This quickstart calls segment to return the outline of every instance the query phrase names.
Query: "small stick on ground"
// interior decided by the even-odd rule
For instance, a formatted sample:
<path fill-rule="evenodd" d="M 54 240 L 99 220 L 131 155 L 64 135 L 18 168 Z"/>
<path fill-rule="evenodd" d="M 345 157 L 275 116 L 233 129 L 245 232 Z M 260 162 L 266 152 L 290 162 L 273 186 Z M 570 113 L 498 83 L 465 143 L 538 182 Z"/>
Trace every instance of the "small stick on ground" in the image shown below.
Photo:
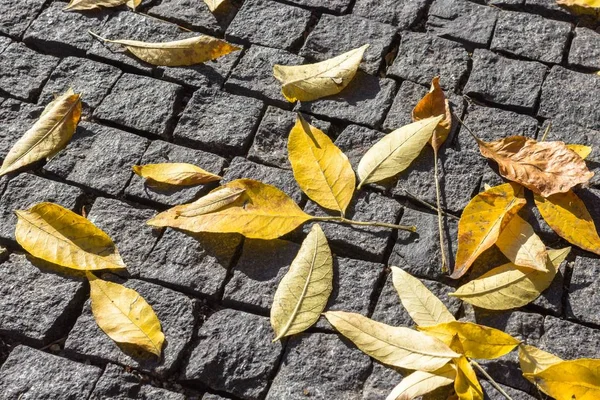
<path fill-rule="evenodd" d="M 476 361 L 470 360 L 470 364 L 476 368 L 481 374 L 485 376 L 493 387 L 502 395 L 508 400 L 513 400 L 499 385 Z"/>
<path fill-rule="evenodd" d="M 437 146 L 433 146 L 434 154 L 434 176 L 436 191 L 437 212 L 438 216 L 438 226 L 440 246 L 440 253 L 442 265 L 442 273 L 448 272 L 447 260 L 445 247 L 444 226 L 441 204 L 441 194 L 439 178 L 438 171 L 438 151 Z"/>

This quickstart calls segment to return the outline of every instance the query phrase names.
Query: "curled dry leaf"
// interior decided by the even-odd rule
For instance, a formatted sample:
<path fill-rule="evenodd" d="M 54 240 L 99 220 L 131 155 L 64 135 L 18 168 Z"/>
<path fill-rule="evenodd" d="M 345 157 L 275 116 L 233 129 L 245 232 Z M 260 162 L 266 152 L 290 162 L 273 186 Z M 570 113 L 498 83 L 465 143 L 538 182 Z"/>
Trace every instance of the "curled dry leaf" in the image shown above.
<path fill-rule="evenodd" d="M 105 281 L 86 271 L 90 286 L 91 309 L 97 324 L 108 336 L 125 350 L 132 346 L 153 354 L 160 358 L 165 337 L 162 331 L 160 321 L 149 304 L 134 290 L 113 282 Z"/>
<path fill-rule="evenodd" d="M 149 221 L 149 225 L 159 227 L 170 227 L 192 232 L 239 233 L 249 238 L 262 239 L 275 239 L 293 230 L 313 218 L 302 211 L 290 197 L 276 187 L 257 181 L 249 179 L 237 179 L 215 190 L 225 188 L 243 191 L 236 199 L 223 207 L 208 213 L 187 217 L 183 215 L 190 211 L 190 205 L 177 206 L 159 214 Z"/>
<path fill-rule="evenodd" d="M 557 400 L 597 400 L 600 396 L 600 360 L 596 359 L 576 359 L 578 360 L 561 361 L 548 367 L 537 373 L 523 373 L 527 379 L 535 381 L 536 385 L 545 393 Z"/>
<path fill-rule="evenodd" d="M 481 254 L 495 243 L 502 229 L 510 220 L 526 203 L 523 188 L 517 184 L 507 183 L 489 189 L 475 196 L 464 209 L 458 225 L 458 246 L 454 271 L 450 277 L 455 278 L 460 278 L 466 273 L 477 258 Z"/>
<path fill-rule="evenodd" d="M 315 224 L 303 242 L 299 251 L 288 271 L 279 284 L 274 297 L 270 318 L 276 336 L 275 341 L 287 336 L 302 332 L 317 322 L 326 305 L 333 289 L 333 259 L 325 235 L 319 225 Z"/>
<path fill-rule="evenodd" d="M 28 252 L 35 257 L 64 267 L 79 270 L 100 270 L 105 269 L 118 270 L 126 268 L 115 245 L 109 236 L 85 218 L 56 204 L 50 203 L 40 203 L 27 210 L 15 210 L 18 220 L 15 232 L 17 242 Z"/>
<path fill-rule="evenodd" d="M 354 343 L 361 351 L 385 364 L 402 368 L 424 371 L 435 371 L 447 364 L 450 360 L 460 356 L 446 345 L 437 339 L 405 327 L 393 327 L 370 319 L 359 314 L 337 311 L 329 311 L 324 314 L 329 322 L 343 335 Z"/>
<path fill-rule="evenodd" d="M 557 4 L 561 5 L 570 6 L 577 6 L 587 8 L 600 8 L 600 0 L 557 0 Z"/>
<path fill-rule="evenodd" d="M 209 8 L 211 12 L 214 12 L 226 2 L 228 0 L 204 0 L 205 3 Z"/>
<path fill-rule="evenodd" d="M 594 175 L 587 167 L 584 160 L 575 152 L 571 150 L 562 142 L 538 142 L 533 139 L 521 136 L 513 136 L 489 143 L 478 140 L 479 147 L 482 155 L 497 162 L 499 167 L 499 171 L 502 176 L 510 180 L 521 184 L 536 193 L 546 197 L 559 193 L 567 192 L 576 185 L 587 183 Z"/>
<path fill-rule="evenodd" d="M 519 345 L 519 361 L 521 369 L 524 374 L 527 373 L 534 374 L 540 372 L 550 366 L 563 361 L 562 359 L 550 353 L 541 350 L 535 347 L 523 344 Z"/>
<path fill-rule="evenodd" d="M 565 259 L 572 248 L 568 247 L 560 250 L 549 250 L 548 254 L 547 271 L 540 271 L 527 268 L 522 268 L 510 263 L 494 268 L 480 277 L 469 282 L 459 288 L 451 295 L 457 297 L 466 302 L 478 307 L 491 310 L 505 310 L 522 307 L 536 299 L 545 290 L 550 286 L 561 264 Z"/>
<path fill-rule="evenodd" d="M 449 385 L 453 383 L 456 377 L 456 370 L 453 365 L 448 364 L 433 372 L 416 371 L 403 378 L 401 382 L 397 385 L 387 397 L 386 400 L 411 400 L 431 392 L 441 387 Z"/>
<path fill-rule="evenodd" d="M 545 245 L 534 231 L 531 225 L 517 214 L 512 217 L 508 223 L 502 230 L 495 244 L 507 258 L 514 264 L 518 266 L 535 269 L 541 271 L 547 271 L 547 266 L 548 255 Z"/>
<path fill-rule="evenodd" d="M 429 142 L 436 151 L 439 149 L 446 140 L 451 130 L 452 122 L 452 116 L 449 103 L 439 83 L 440 78 L 437 76 L 433 78 L 430 91 L 421 99 L 412 111 L 412 117 L 413 121 L 417 121 L 432 117 L 436 117 L 442 115 L 443 119 L 439 122 Z"/>
<path fill-rule="evenodd" d="M 232 52 L 240 50 L 241 48 L 230 44 L 220 39 L 204 35 L 170 42 L 154 43 L 131 40 L 111 40 L 103 38 L 90 31 L 93 36 L 104 42 L 118 44 L 123 46 L 134 55 L 141 60 L 153 65 L 160 66 L 188 66 L 202 63 L 219 58 Z"/>
<path fill-rule="evenodd" d="M 583 159 L 585 160 L 592 152 L 593 151 L 592 147 L 584 145 L 574 144 L 567 144 L 566 147 L 573 151 Z"/>
<path fill-rule="evenodd" d="M 456 378 L 454 382 L 454 389 L 460 400 L 483 400 L 484 398 L 483 390 L 480 385 L 476 374 L 471 365 L 466 357 L 462 356 L 454 361 L 456 366 Z"/>
<path fill-rule="evenodd" d="M 140 5 L 142 0 L 71 0 L 65 10 L 74 11 L 93 10 L 95 9 L 117 7 L 120 6 L 125 5 L 135 11 L 136 7 Z"/>
<path fill-rule="evenodd" d="M 558 194 L 545 198 L 538 195 L 534 196 L 535 203 L 542 217 L 557 234 L 569 242 L 583 249 L 600 255 L 600 237 L 597 232 L 595 224 L 590 214 L 582 200 L 572 191 Z"/>
<path fill-rule="evenodd" d="M 55 99 L 47 105 L 40 117 L 30 129 L 15 143 L 6 156 L 0 170 L 0 176 L 45 158 L 49 159 L 66 146 L 72 137 L 79 122 L 81 114 L 81 107 L 80 95 L 70 90 Z"/>
<path fill-rule="evenodd" d="M 199 167 L 188 163 L 161 163 L 157 164 L 149 164 L 141 166 L 137 165 L 132 167 L 133 171 L 138 175 L 146 179 L 151 183 L 159 183 L 171 185 L 188 186 L 204 184 L 222 179 L 220 176 L 210 173 Z"/>
<path fill-rule="evenodd" d="M 339 93 L 346 87 L 355 76 L 364 54 L 369 45 L 363 46 L 322 62 L 312 64 L 296 66 L 291 66 L 275 65 L 273 70 L 274 76 L 282 85 L 282 93 L 287 100 L 291 102 L 302 101 L 312 101 L 321 98 Z"/>
<path fill-rule="evenodd" d="M 360 181 L 358 188 L 361 188 L 365 184 L 377 182 L 394 176 L 406 169 L 418 156 L 424 147 L 431 138 L 433 133 L 443 116 L 437 116 L 418 121 L 400 128 L 385 136 L 368 150 L 359 162 L 357 173 Z"/>
<path fill-rule="evenodd" d="M 415 323 L 420 326 L 427 326 L 455 320 L 454 316 L 450 313 L 444 304 L 418 279 L 399 268 L 391 266 L 393 284 L 398 294 L 403 305 Z"/>
<path fill-rule="evenodd" d="M 184 205 L 178 207 L 175 213 L 175 218 L 180 217 L 194 217 L 216 211 L 226 206 L 235 202 L 246 190 L 242 188 L 231 188 L 222 186 L 214 190 L 207 195 L 199 199 L 192 203 Z"/>

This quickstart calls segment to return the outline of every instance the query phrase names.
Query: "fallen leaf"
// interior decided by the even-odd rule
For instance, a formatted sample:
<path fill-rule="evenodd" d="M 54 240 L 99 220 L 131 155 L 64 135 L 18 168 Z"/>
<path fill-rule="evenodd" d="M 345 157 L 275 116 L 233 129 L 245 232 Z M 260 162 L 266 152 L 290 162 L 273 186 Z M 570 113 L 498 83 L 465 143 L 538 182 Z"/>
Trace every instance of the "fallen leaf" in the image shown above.
<path fill-rule="evenodd" d="M 449 103 L 439 83 L 440 78 L 437 76 L 432 79 L 431 89 L 416 105 L 412 112 L 412 117 L 413 121 L 417 121 L 442 115 L 443 119 L 438 124 L 429 142 L 437 151 L 446 140 L 451 130 L 452 122 L 452 116 Z"/>
<path fill-rule="evenodd" d="M 478 256 L 493 245 L 496 241 L 502 229 L 510 220 L 526 203 L 523 188 L 517 184 L 507 183 L 492 188 L 475 196 L 465 208 L 459 221 L 458 230 L 458 246 L 454 270 L 451 277 L 456 279 L 462 277 L 469 269 Z"/>
<path fill-rule="evenodd" d="M 456 376 L 456 370 L 452 365 L 448 364 L 433 372 L 415 371 L 404 377 L 400 383 L 392 391 L 385 400 L 411 400 L 423 395 L 431 392 L 441 387 L 449 385 L 453 383 Z"/>
<path fill-rule="evenodd" d="M 370 319 L 359 314 L 337 311 L 329 311 L 324 314 L 332 326 L 343 335 L 354 343 L 361 351 L 385 364 L 402 368 L 424 371 L 435 371 L 442 367 L 452 359 L 460 356 L 439 340 L 408 328 L 390 326 Z"/>
<path fill-rule="evenodd" d="M 160 163 L 158 164 L 149 164 L 141 166 L 135 164 L 132 168 L 136 174 L 146 179 L 151 183 L 159 183 L 171 185 L 186 186 L 198 185 L 221 180 L 220 176 L 210 173 L 199 167 L 188 163 Z"/>
<path fill-rule="evenodd" d="M 275 294 L 271 311 L 271 323 L 276 336 L 275 341 L 304 331 L 317 322 L 326 305 L 333 289 L 333 259 L 325 235 L 319 225 L 315 224 L 303 242 L 299 251 L 288 271 L 279 284 Z"/>
<path fill-rule="evenodd" d="M 475 372 L 466 357 L 462 356 L 454 361 L 457 368 L 456 373 L 456 377 L 454 383 L 454 389 L 460 400 L 483 400 L 484 396 L 483 391 L 480 385 Z"/>
<path fill-rule="evenodd" d="M 289 158 L 295 179 L 300 187 L 309 198 L 324 208 L 340 211 L 343 216 L 353 196 L 355 185 L 355 175 L 347 156 L 334 144 L 328 136 L 317 128 L 308 124 L 300 114 L 289 135 L 288 144 Z"/>
<path fill-rule="evenodd" d="M 209 8 L 211 12 L 214 12 L 227 1 L 225 0 L 204 0 L 205 3 Z"/>
<path fill-rule="evenodd" d="M 520 342 L 511 336 L 499 330 L 492 328 L 468 322 L 453 321 L 431 326 L 417 326 L 418 330 L 439 339 L 447 345 L 450 346 L 454 337 L 457 335 L 464 350 L 464 356 L 477 359 L 494 359 L 506 354 L 513 350 Z"/>
<path fill-rule="evenodd" d="M 558 194 L 545 198 L 538 195 L 534 196 L 535 203 L 542 217 L 557 234 L 569 242 L 583 249 L 600 255 L 600 237 L 597 232 L 595 224 L 590 214 L 582 200 L 572 191 Z"/>
<path fill-rule="evenodd" d="M 97 324 L 109 337 L 119 345 L 135 346 L 160 357 L 165 337 L 161 329 L 161 324 L 151 306 L 134 290 L 112 282 L 101 280 L 88 271 L 86 271 L 90 286 L 91 309 Z"/>
<path fill-rule="evenodd" d="M 65 10 L 73 11 L 90 10 L 98 9 L 103 8 L 117 7 L 122 5 L 126 5 L 130 8 L 135 11 L 136 7 L 140 5 L 142 0 L 71 0 Z"/>
<path fill-rule="evenodd" d="M 242 188 L 230 188 L 221 186 L 213 191 L 192 203 L 180 206 L 175 213 L 175 217 L 194 217 L 216 211 L 226 206 L 235 202 L 246 190 Z"/>
<path fill-rule="evenodd" d="M 312 217 L 302 211 L 290 197 L 276 187 L 257 181 L 249 179 L 239 179 L 222 186 L 234 190 L 243 190 L 244 192 L 231 203 L 213 212 L 186 217 L 182 214 L 189 212 L 190 205 L 176 206 L 157 215 L 148 222 L 149 225 L 159 227 L 171 227 L 191 232 L 238 233 L 250 238 L 270 240 L 277 238 L 295 229 L 311 219 Z"/>
<path fill-rule="evenodd" d="M 491 142 L 485 142 L 478 140 L 479 147 L 482 155 L 497 162 L 499 167 L 499 171 L 502 176 L 512 181 L 516 182 L 545 197 L 558 193 L 563 193 L 568 191 L 576 185 L 586 183 L 595 175 L 587 167 L 584 160 L 576 153 L 568 148 L 563 142 L 537 142 L 533 139 L 522 136 L 514 136 Z"/>
<path fill-rule="evenodd" d="M 138 58 L 150 64 L 158 66 L 187 66 L 199 64 L 219 58 L 235 51 L 241 50 L 241 48 L 230 44 L 220 39 L 205 35 L 169 42 L 154 43 L 131 40 L 111 40 L 103 38 L 90 31 L 93 36 L 107 43 L 112 43 L 124 46 L 129 51 Z"/>
<path fill-rule="evenodd" d="M 527 373 L 534 374 L 542 371 L 550 366 L 563 361 L 562 359 L 552 354 L 532 346 L 521 344 L 519 347 L 519 361 L 521 369 L 524 374 Z M 535 384 L 535 381 L 531 382 Z"/>
<path fill-rule="evenodd" d="M 578 359 L 576 360 L 562 361 L 549 366 L 538 373 L 524 373 L 525 377 L 530 380 L 533 379 L 538 387 L 545 393 L 557 400 L 597 400 L 600 396 L 600 360 L 596 359 Z"/>
<path fill-rule="evenodd" d="M 431 138 L 433 133 L 443 116 L 437 116 L 418 121 L 400 128 L 385 136 L 368 150 L 359 162 L 358 169 L 358 175 L 360 182 L 358 186 L 359 190 L 365 184 L 377 182 L 394 176 L 406 169 L 418 156 L 424 147 Z"/>
<path fill-rule="evenodd" d="M 325 61 L 313 64 L 294 66 L 275 65 L 273 70 L 274 76 L 282 85 L 282 92 L 284 96 L 289 102 L 304 101 L 311 101 L 339 93 L 347 86 L 354 77 L 362 60 L 364 53 L 369 46 L 368 44 Z"/>
<path fill-rule="evenodd" d="M 566 147 L 573 151 L 583 159 L 585 160 L 592 152 L 593 151 L 592 147 L 584 145 L 572 144 L 567 144 Z"/>
<path fill-rule="evenodd" d="M 454 316 L 450 313 L 444 304 L 418 279 L 399 268 L 391 266 L 393 284 L 397 292 L 404 307 L 417 325 L 422 326 L 435 325 L 444 322 L 449 322 L 455 320 Z"/>
<path fill-rule="evenodd" d="M 0 170 L 0 176 L 45 158 L 49 159 L 65 147 L 72 137 L 79 122 L 81 114 L 81 107 L 80 95 L 69 90 L 48 104 L 39 118 L 31 128 L 15 143 L 6 156 Z"/>
<path fill-rule="evenodd" d="M 29 253 L 37 258 L 68 268 L 79 270 L 100 270 L 105 269 L 118 270 L 126 268 L 115 245 L 109 236 L 85 218 L 56 204 L 46 202 L 38 204 L 27 210 L 15 210 L 18 219 L 15 232 L 16 241 Z"/>
<path fill-rule="evenodd" d="M 547 271 L 546 267 L 548 256 L 545 245 L 534 231 L 531 225 L 517 214 L 512 217 L 508 223 L 502 230 L 495 244 L 507 258 L 514 264 L 518 266 L 535 269 L 541 271 Z"/>
<path fill-rule="evenodd" d="M 557 0 L 557 4 L 561 5 L 570 6 L 578 6 L 588 8 L 600 8 L 600 0 Z"/>
<path fill-rule="evenodd" d="M 536 299 L 545 290 L 551 285 L 561 263 L 565 260 L 571 249 L 569 248 L 548 251 L 549 260 L 547 264 L 547 272 L 519 267 L 511 263 L 504 264 L 489 271 L 480 277 L 469 282 L 459 288 L 451 295 L 459 298 L 465 302 L 481 308 L 492 310 L 507 310 L 522 307 Z"/>

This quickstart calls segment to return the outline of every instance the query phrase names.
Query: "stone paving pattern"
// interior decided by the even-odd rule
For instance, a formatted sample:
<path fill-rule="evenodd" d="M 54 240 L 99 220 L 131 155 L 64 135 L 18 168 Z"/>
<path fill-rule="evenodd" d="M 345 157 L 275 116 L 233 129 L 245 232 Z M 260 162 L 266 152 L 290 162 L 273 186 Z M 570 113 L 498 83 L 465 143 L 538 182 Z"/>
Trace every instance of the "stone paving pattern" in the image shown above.
<path fill-rule="evenodd" d="M 122 9 L 64 13 L 65 2 L 54 0 L 0 0 L 0 161 L 56 94 L 70 87 L 83 93 L 84 117 L 68 147 L 51 160 L 0 180 L 0 242 L 9 250 L 0 257 L 0 399 L 274 399 L 382 400 L 402 378 L 400 373 L 373 361 L 336 333 L 323 319 L 307 332 L 275 344 L 267 315 L 277 284 L 288 269 L 309 226 L 274 241 L 246 240 L 237 235 L 213 234 L 191 235 L 173 230 L 154 230 L 144 222 L 169 206 L 189 202 L 209 192 L 216 184 L 169 191 L 147 186 L 130 170 L 133 163 L 190 162 L 223 176 L 224 182 L 243 177 L 259 179 L 283 189 L 309 213 L 326 214 L 298 189 L 287 161 L 286 139 L 298 110 L 333 138 L 355 167 L 363 153 L 386 133 L 410 121 L 410 110 L 427 90 L 432 77 L 440 74 L 454 111 L 484 140 L 519 134 L 538 138 L 551 123 L 549 138 L 594 146 L 588 165 L 600 173 L 600 75 L 600 32 L 593 21 L 577 17 L 549 0 L 234 0 L 214 15 L 201 0 L 144 0 L 139 14 Z M 600 356 L 600 258 L 575 249 L 552 285 L 536 302 L 514 312 L 490 313 L 466 307 L 447 295 L 458 285 L 441 274 L 436 216 L 411 199 L 412 195 L 433 203 L 432 151 L 427 147 L 412 167 L 393 182 L 370 185 L 356 196 L 347 214 L 352 218 L 418 225 L 419 234 L 322 224 L 335 254 L 335 282 L 328 308 L 358 312 L 388 324 L 413 326 L 392 285 L 388 265 L 396 265 L 419 277 L 456 315 L 505 330 L 528 343 L 568 359 Z M 137 359 L 127 356 L 98 329 L 91 314 L 86 280 L 24 255 L 14 240 L 15 211 L 41 201 L 53 201 L 84 215 L 114 238 L 129 270 L 120 276 L 107 276 L 139 291 L 155 309 L 167 338 L 162 360 Z M 272 64 L 300 64 L 324 59 L 367 43 L 371 45 L 352 84 L 337 96 L 297 105 L 286 103 L 272 74 Z M 113 44 L 103 44 L 87 34 L 88 29 L 108 38 L 165 41 L 194 36 L 174 25 L 218 36 L 242 46 L 243 50 L 204 65 L 181 68 L 154 67 L 133 58 Z M 503 182 L 457 122 L 442 152 L 443 206 L 456 217 L 483 185 Z M 515 353 L 483 364 L 515 399 L 540 399 L 539 392 L 520 376 Z M 551 248 L 566 246 L 534 210 L 522 212 Z M 477 261 L 470 278 L 506 260 L 492 248 Z M 597 224 L 600 220 L 600 189 L 581 191 Z M 456 219 L 447 219 L 448 254 L 456 251 Z M 484 380 L 488 399 L 502 398 Z"/>

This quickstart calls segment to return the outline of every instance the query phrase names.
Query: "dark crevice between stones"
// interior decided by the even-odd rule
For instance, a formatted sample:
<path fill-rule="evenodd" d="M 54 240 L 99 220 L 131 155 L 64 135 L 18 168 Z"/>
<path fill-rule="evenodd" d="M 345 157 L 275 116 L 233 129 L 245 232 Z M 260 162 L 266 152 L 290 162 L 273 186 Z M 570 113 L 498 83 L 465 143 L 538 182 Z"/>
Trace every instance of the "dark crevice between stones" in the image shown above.
<path fill-rule="evenodd" d="M 387 78 L 387 71 L 392 65 L 396 58 L 398 54 L 402 38 L 401 34 L 402 33 L 398 31 L 395 35 L 389 47 L 385 52 L 377 75 L 382 78 Z M 396 80 L 392 77 L 388 78 Z M 398 90 L 400 85 L 398 84 Z"/>
<path fill-rule="evenodd" d="M 314 29 L 318 23 L 322 14 L 311 9 L 311 15 L 307 24 L 300 38 L 296 40 L 288 51 L 289 51 L 295 54 L 299 54 L 298 53 L 305 43 L 307 38 Z"/>
<path fill-rule="evenodd" d="M 281 339 L 282 346 L 282 350 L 276 362 L 276 368 L 274 368 L 268 379 L 267 387 L 265 391 L 265 395 L 261 398 L 265 398 L 270 390 L 273 382 L 278 373 L 281 368 L 283 361 L 284 356 L 286 352 L 288 343 L 290 339 L 286 337 L 286 338 Z"/>
<path fill-rule="evenodd" d="M 243 252 L 243 249 L 245 244 L 246 238 L 242 235 L 242 240 L 236 249 L 234 254 L 231 259 L 230 264 L 223 282 L 217 293 L 217 298 L 219 299 L 219 303 L 222 304 L 224 295 L 225 289 L 227 285 L 233 277 L 233 272 L 239 261 Z"/>
<path fill-rule="evenodd" d="M 2 334 L 0 334 L 0 367 L 2 366 L 8 357 L 13 348 L 20 344 L 20 343 L 9 338 Z"/>

